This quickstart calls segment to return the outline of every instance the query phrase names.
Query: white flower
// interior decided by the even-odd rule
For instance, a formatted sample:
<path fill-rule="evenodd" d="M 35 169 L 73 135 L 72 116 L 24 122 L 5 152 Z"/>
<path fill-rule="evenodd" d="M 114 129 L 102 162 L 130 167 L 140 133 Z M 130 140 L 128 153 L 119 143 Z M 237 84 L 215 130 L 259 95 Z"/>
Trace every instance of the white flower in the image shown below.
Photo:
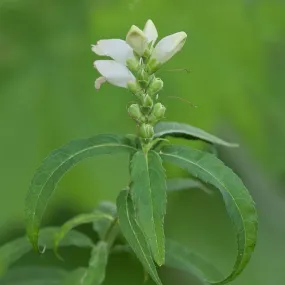
<path fill-rule="evenodd" d="M 123 40 L 119 39 L 109 39 L 105 40 L 102 40 L 98 41 L 96 45 L 92 45 L 92 51 L 101 56 L 107 56 L 112 58 L 116 61 L 121 63 L 125 65 L 127 60 L 127 59 L 135 57 L 134 56 L 133 51 L 131 47 Z"/>
<path fill-rule="evenodd" d="M 137 80 L 129 69 L 136 73 L 136 67 L 139 63 L 133 52 L 140 56 L 150 56 L 149 67 L 150 72 L 154 72 L 164 63 L 179 51 L 181 50 L 187 37 L 186 33 L 180 32 L 166 37 L 159 41 L 155 48 L 154 45 L 158 37 L 157 29 L 152 21 L 148 20 L 146 23 L 143 31 L 136 26 L 132 26 L 126 37 L 126 41 L 119 39 L 110 39 L 97 41 L 97 44 L 92 46 L 92 51 L 98 55 L 111 57 L 114 60 L 98 60 L 94 62 L 94 65 L 101 75 L 95 82 L 95 88 L 100 89 L 101 85 L 106 81 L 116 86 L 127 88 L 129 83 L 133 83 Z"/>
<path fill-rule="evenodd" d="M 98 91 L 103 83 L 107 81 L 113 85 L 126 88 L 128 83 L 136 80 L 134 76 L 128 69 L 126 66 L 126 63 L 128 59 L 134 58 L 133 50 L 126 42 L 120 39 L 110 39 L 106 40 L 101 40 L 97 42 L 97 44 L 92 46 L 92 51 L 99 55 L 104 56 L 109 56 L 115 60 L 98 60 L 94 62 L 94 66 L 99 72 L 103 77 L 99 77 L 95 82 L 95 87 Z"/>
<path fill-rule="evenodd" d="M 160 40 L 151 53 L 151 58 L 149 59 L 157 63 L 155 65 L 160 65 L 166 62 L 178 52 L 181 50 L 186 40 L 187 36 L 186 32 L 179 32 L 174 34 L 167 36 Z M 158 37 L 157 29 L 152 21 L 148 20 L 145 26 L 143 31 L 138 28 L 138 27 L 133 25 L 127 35 L 126 41 L 133 49 L 140 56 L 144 55 L 149 43 L 152 43 L 153 47 Z"/>
<path fill-rule="evenodd" d="M 98 60 L 93 63 L 95 67 L 103 77 L 99 77 L 95 82 L 95 87 L 97 90 L 100 89 L 102 83 L 106 81 L 116 86 L 127 88 L 128 83 L 130 82 L 134 82 L 137 80 L 136 79 L 132 73 L 130 72 L 126 66 L 114 60 Z"/>
<path fill-rule="evenodd" d="M 126 41 L 133 49 L 139 56 L 142 56 L 144 53 L 147 47 L 147 40 L 146 36 L 143 31 L 138 28 L 137 26 L 133 25 L 129 31 L 126 37 Z"/>
<path fill-rule="evenodd" d="M 178 52 L 181 50 L 184 45 L 185 41 L 186 41 L 187 35 L 185 32 L 179 32 L 165 37 L 161 40 L 158 43 L 155 47 L 152 53 L 151 58 L 151 59 L 155 59 L 162 64 L 169 60 L 172 57 Z"/>
<path fill-rule="evenodd" d="M 157 39 L 158 35 L 156 28 L 154 24 L 151 20 L 148 20 L 145 26 L 143 31 L 136 26 L 134 24 L 129 31 L 126 38 L 126 42 L 131 46 L 136 53 L 140 56 L 144 55 L 149 43 L 150 43 L 154 44 Z"/>
<path fill-rule="evenodd" d="M 151 21 L 153 20 L 148 20 L 146 23 L 145 27 L 144 28 L 144 33 L 148 41 L 149 44 L 151 41 L 153 46 L 156 41 L 158 37 L 158 33 L 156 28 L 153 22 Z"/>

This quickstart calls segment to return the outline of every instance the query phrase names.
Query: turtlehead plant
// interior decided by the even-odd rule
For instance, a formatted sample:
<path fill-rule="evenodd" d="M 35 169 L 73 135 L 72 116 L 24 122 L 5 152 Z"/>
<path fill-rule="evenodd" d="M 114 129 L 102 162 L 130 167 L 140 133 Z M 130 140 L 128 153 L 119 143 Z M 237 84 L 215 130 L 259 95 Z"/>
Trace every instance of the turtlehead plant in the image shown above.
<path fill-rule="evenodd" d="M 92 51 L 99 56 L 109 57 L 109 59 L 96 59 L 93 65 L 101 75 L 95 80 L 95 88 L 99 90 L 105 82 L 118 87 L 126 88 L 135 101 L 127 109 L 128 114 L 136 123 L 136 131 L 135 135 L 101 134 L 88 138 L 74 140 L 54 151 L 46 158 L 37 170 L 32 180 L 26 199 L 26 217 L 27 233 L 30 243 L 24 237 L 3 246 L 0 250 L 0 267 L 4 273 L 9 266 L 32 248 L 41 253 L 52 247 L 59 258 L 58 248 L 72 245 L 90 248 L 91 255 L 88 267 L 69 272 L 47 268 L 43 268 L 42 280 L 51 275 L 61 284 L 100 284 L 104 281 L 107 262 L 110 255 L 124 251 L 135 255 L 141 263 L 144 270 L 157 285 L 162 285 L 158 270 L 160 266 L 172 267 L 196 276 L 204 284 L 226 284 L 235 279 L 243 270 L 249 261 L 255 246 L 257 233 L 257 215 L 254 202 L 246 188 L 238 176 L 213 154 L 186 146 L 170 144 L 166 137 L 178 137 L 188 140 L 200 140 L 208 144 L 232 147 L 238 146 L 225 141 L 196 127 L 182 123 L 164 121 L 166 108 L 158 99 L 164 85 L 162 79 L 156 77 L 156 73 L 162 66 L 182 49 L 188 35 L 183 31 L 165 37 L 157 42 L 158 32 L 152 21 L 148 20 L 143 30 L 133 25 L 126 36 L 126 40 L 116 39 L 102 39 L 92 46 Z M 232 271 L 227 274 L 222 273 L 208 260 L 184 245 L 165 237 L 164 228 L 164 218 L 166 213 L 167 195 L 179 190 L 197 188 L 207 192 L 209 185 L 220 192 L 237 237 L 237 255 Z M 66 222 L 62 227 L 45 228 L 39 231 L 42 218 L 50 198 L 63 175 L 78 163 L 87 158 L 106 154 L 110 155 L 123 153 L 129 156 L 129 169 L 130 183 L 119 193 L 116 203 L 102 201 L 92 213 L 83 213 Z M 164 167 L 165 163 L 173 164 L 185 170 L 193 178 L 181 178 L 167 179 Z M 84 223 L 92 223 L 97 240 L 78 231 L 74 228 Z M 205 267 L 210 274 L 204 272 Z"/>

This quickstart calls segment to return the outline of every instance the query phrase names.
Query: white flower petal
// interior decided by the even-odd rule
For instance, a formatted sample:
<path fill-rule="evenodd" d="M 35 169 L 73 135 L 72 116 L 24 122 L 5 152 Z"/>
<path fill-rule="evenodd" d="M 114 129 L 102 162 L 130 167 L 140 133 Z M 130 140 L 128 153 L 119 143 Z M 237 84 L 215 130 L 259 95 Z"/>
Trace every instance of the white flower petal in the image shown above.
<path fill-rule="evenodd" d="M 152 42 L 153 45 L 156 41 L 158 37 L 158 33 L 156 28 L 153 22 L 149 19 L 146 23 L 145 27 L 144 28 L 144 32 L 147 38 L 148 42 Z"/>
<path fill-rule="evenodd" d="M 94 65 L 101 75 L 110 83 L 116 86 L 122 87 L 126 88 L 128 82 L 134 82 L 136 79 L 132 73 L 128 70 L 126 66 L 113 60 L 98 60 L 94 62 Z"/>
<path fill-rule="evenodd" d="M 96 45 L 92 45 L 92 51 L 101 56 L 108 56 L 121 63 L 125 64 L 127 60 L 128 59 L 134 57 L 133 51 L 131 47 L 123 40 L 119 39 L 109 39 L 107 40 L 102 40 L 98 41 Z"/>
<path fill-rule="evenodd" d="M 142 56 L 144 53 L 147 47 L 147 39 L 143 31 L 136 26 L 134 24 L 129 31 L 126 37 L 126 41 L 133 49 L 138 55 Z"/>
<path fill-rule="evenodd" d="M 95 89 L 98 90 L 100 89 L 102 84 L 106 82 L 106 78 L 104 77 L 100 77 L 96 79 L 95 82 Z"/>
<path fill-rule="evenodd" d="M 187 36 L 188 35 L 184 32 L 180 32 L 173 34 L 166 37 L 159 41 L 154 50 L 151 57 L 156 59 L 157 60 L 161 63 L 163 63 L 167 61 L 178 52 L 181 50 L 186 40 Z"/>

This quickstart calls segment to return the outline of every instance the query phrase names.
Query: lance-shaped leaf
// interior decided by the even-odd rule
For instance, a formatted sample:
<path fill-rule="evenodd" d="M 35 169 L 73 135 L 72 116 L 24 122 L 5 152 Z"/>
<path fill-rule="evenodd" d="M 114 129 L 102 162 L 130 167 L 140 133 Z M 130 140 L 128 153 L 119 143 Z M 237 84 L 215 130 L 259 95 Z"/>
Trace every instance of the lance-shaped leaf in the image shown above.
<path fill-rule="evenodd" d="M 25 236 L 16 239 L 10 242 L 3 245 L 0 249 L 0 276 L 6 273 L 7 269 L 15 262 L 27 253 L 32 250 L 32 246 L 27 237 Z M 82 233 L 78 232 L 79 231 L 72 230 L 65 236 L 61 243 L 61 246 L 72 246 L 72 245 L 80 247 L 92 247 L 93 243 L 91 239 L 87 236 Z M 49 249 L 53 248 L 54 240 L 56 234 L 60 228 L 55 228 L 47 228 L 40 231 L 41 235 L 40 238 L 39 243 L 41 247 Z"/>
<path fill-rule="evenodd" d="M 211 134 L 210 134 L 203 130 L 193 126 L 187 124 L 175 122 L 160 122 L 154 127 L 155 133 L 155 138 L 160 137 L 168 137 L 166 136 L 176 137 L 195 140 L 201 140 L 208 143 L 225 146 L 228 147 L 238 147 L 238 144 L 232 143 L 227 142 Z"/>
<path fill-rule="evenodd" d="M 190 250 L 186 247 L 173 240 L 166 239 L 166 261 L 165 265 L 169 267 L 175 268 L 181 270 L 197 277 L 202 283 L 206 285 L 210 283 L 214 283 L 215 282 L 210 280 L 222 280 L 223 276 L 213 264 L 212 264 L 205 258 L 195 252 Z"/>
<path fill-rule="evenodd" d="M 167 191 L 169 192 L 173 192 L 180 191 L 188 189 L 200 189 L 209 194 L 211 194 L 211 192 L 204 184 L 197 180 L 190 178 L 170 178 L 172 179 L 167 179 Z"/>
<path fill-rule="evenodd" d="M 0 279 L 0 285 L 61 285 L 64 279 L 67 274 L 64 270 L 57 268 L 47 267 L 31 266 L 25 267 L 15 268 L 9 271 L 5 277 Z"/>
<path fill-rule="evenodd" d="M 165 174 L 159 154 L 154 151 L 149 151 L 147 154 L 142 151 L 138 151 L 133 157 L 131 164 L 131 180 L 132 182 L 131 193 L 134 205 L 137 221 L 144 234 L 153 254 L 154 259 L 158 265 L 164 264 L 165 258 L 164 218 L 166 210 L 166 185 Z"/>
<path fill-rule="evenodd" d="M 255 247 L 257 236 L 257 214 L 254 203 L 249 193 L 238 176 L 233 173 L 232 170 L 225 166 L 219 159 L 212 155 L 198 150 L 183 146 L 178 146 L 170 145 L 162 148 L 161 152 L 161 156 L 165 162 L 169 162 L 178 166 L 186 170 L 203 181 L 212 185 L 219 189 L 225 202 L 226 209 L 232 221 L 237 236 L 238 246 L 238 253 L 233 270 L 226 279 L 213 284 L 225 284 L 234 279 L 241 273 L 248 262 Z"/>
<path fill-rule="evenodd" d="M 105 239 L 106 235 L 108 232 L 111 226 L 113 221 L 109 219 L 98 219 L 100 220 L 95 220 L 93 223 L 93 228 L 98 234 L 101 240 Z M 115 218 L 117 214 L 116 210 L 116 206 L 113 202 L 107 201 L 103 201 L 99 203 L 94 212 L 97 213 L 103 213 L 113 217 L 115 220 Z"/>
<path fill-rule="evenodd" d="M 121 153 L 131 153 L 135 151 L 129 139 L 118 135 L 105 134 L 103 135 L 99 135 L 89 138 L 75 140 L 60 148 L 52 152 L 43 162 L 36 172 L 32 180 L 26 199 L 26 209 L 27 231 L 28 236 L 35 249 L 38 250 L 38 233 L 41 220 L 49 200 L 54 191 L 57 184 L 66 172 L 83 159 L 98 155 Z"/>
<path fill-rule="evenodd" d="M 57 249 L 63 239 L 73 228 L 82 224 L 91 223 L 95 221 L 101 220 L 105 220 L 112 221 L 115 219 L 112 216 L 100 213 L 90 213 L 86 214 L 81 214 L 71 219 L 64 224 L 57 233 L 54 240 L 54 249 L 57 253 Z"/>
<path fill-rule="evenodd" d="M 105 274 L 108 258 L 109 251 L 108 250 L 108 245 L 105 241 L 101 241 L 95 246 L 94 246 L 92 251 L 90 260 L 89 261 L 89 266 L 85 272 L 80 280 L 79 284 L 86 285 L 98 285 L 102 284 L 105 278 Z"/>
<path fill-rule="evenodd" d="M 122 190 L 117 199 L 117 208 L 120 228 L 124 236 L 132 249 L 135 253 L 138 258 L 141 262 L 145 269 L 151 277 L 156 283 L 158 285 L 162 285 L 161 281 L 157 273 L 156 267 L 153 261 L 151 252 L 144 235 L 137 222 L 135 218 L 135 214 L 134 210 L 133 203 L 129 195 L 127 190 Z"/>

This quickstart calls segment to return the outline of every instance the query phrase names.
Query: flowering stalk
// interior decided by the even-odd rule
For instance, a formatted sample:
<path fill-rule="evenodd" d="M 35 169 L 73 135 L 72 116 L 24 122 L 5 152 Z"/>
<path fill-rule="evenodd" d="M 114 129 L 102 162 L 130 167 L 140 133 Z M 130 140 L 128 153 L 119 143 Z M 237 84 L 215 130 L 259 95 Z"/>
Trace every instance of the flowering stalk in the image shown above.
<path fill-rule="evenodd" d="M 151 73 L 151 69 L 149 67 L 149 49 L 147 49 L 144 56 L 143 56 L 138 59 L 139 64 L 137 65 L 136 76 L 136 82 L 132 82 L 128 83 L 128 88 L 134 95 L 138 99 L 136 104 L 129 105 L 128 111 L 129 115 L 136 121 L 138 128 L 138 133 L 142 143 L 143 148 L 147 150 L 153 138 L 154 132 L 153 126 L 160 120 L 164 118 L 165 113 L 166 109 L 158 100 L 158 94 L 163 87 L 163 81 Z"/>
<path fill-rule="evenodd" d="M 146 151 L 151 147 L 154 134 L 154 125 L 164 117 L 166 109 L 158 100 L 158 95 L 163 87 L 163 81 L 155 76 L 155 72 L 176 53 L 181 50 L 187 37 L 186 32 L 179 32 L 164 38 L 155 46 L 154 45 L 157 39 L 158 35 L 156 28 L 152 21 L 148 20 L 143 31 L 136 26 L 132 26 L 126 37 L 126 41 L 115 39 L 99 41 L 96 45 L 92 46 L 92 50 L 99 55 L 112 57 L 115 60 L 98 60 L 93 63 L 102 76 L 95 80 L 95 88 L 100 89 L 101 85 L 106 81 L 114 85 L 121 87 L 128 88 L 137 99 L 137 103 L 130 105 L 128 109 L 128 114 L 136 121 L 138 128 L 138 134 L 141 140 L 143 150 Z"/>

